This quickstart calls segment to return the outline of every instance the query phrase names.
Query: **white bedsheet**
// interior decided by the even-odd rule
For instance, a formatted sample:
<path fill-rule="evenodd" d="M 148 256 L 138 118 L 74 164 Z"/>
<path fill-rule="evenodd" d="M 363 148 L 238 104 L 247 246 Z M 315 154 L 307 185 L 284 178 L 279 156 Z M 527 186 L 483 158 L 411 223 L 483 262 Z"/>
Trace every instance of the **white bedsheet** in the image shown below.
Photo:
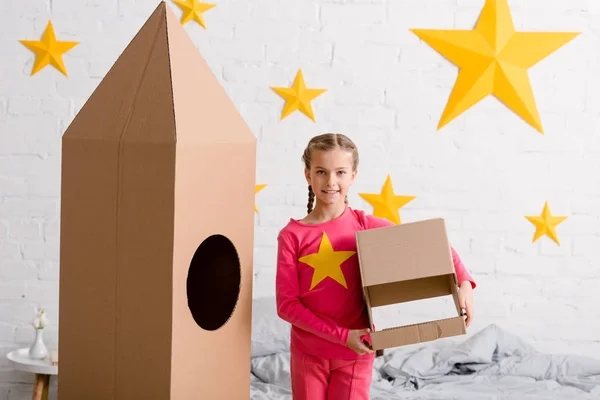
<path fill-rule="evenodd" d="M 447 342 L 444 346 L 434 342 L 424 343 L 421 347 L 401 348 L 388 351 L 384 357 L 377 358 L 374 365 L 371 392 L 371 400 L 398 399 L 458 399 L 462 400 L 509 399 L 600 399 L 600 360 L 573 355 L 559 355 L 543 354 L 537 351 L 525 340 L 509 333 L 495 325 L 491 325 L 462 342 Z M 274 300 L 265 299 L 255 305 L 255 328 L 261 328 L 253 332 L 253 343 L 251 400 L 291 400 L 289 365 L 289 326 L 278 321 L 274 309 Z M 260 338 L 267 331 L 266 338 Z"/>

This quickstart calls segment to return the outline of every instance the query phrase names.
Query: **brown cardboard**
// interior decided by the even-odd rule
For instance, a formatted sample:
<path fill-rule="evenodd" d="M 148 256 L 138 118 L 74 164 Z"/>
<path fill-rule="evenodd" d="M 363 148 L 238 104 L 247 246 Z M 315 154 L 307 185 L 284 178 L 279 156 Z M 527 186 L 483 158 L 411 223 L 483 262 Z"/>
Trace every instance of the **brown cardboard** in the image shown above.
<path fill-rule="evenodd" d="M 438 218 L 357 232 L 357 250 L 364 295 L 367 305 L 372 331 L 371 336 L 373 347 L 376 350 L 434 340 L 445 337 L 454 336 L 466 333 L 465 323 L 458 303 L 457 280 L 443 218 Z M 372 308 L 387 305 L 441 296 L 452 295 L 457 312 L 457 317 L 405 326 L 397 327 L 376 331 L 373 323 Z"/>
<path fill-rule="evenodd" d="M 59 349 L 61 354 L 58 392 L 60 400 L 81 399 L 248 399 L 250 383 L 250 349 L 256 140 L 169 7 L 161 2 L 81 109 L 62 138 Z"/>

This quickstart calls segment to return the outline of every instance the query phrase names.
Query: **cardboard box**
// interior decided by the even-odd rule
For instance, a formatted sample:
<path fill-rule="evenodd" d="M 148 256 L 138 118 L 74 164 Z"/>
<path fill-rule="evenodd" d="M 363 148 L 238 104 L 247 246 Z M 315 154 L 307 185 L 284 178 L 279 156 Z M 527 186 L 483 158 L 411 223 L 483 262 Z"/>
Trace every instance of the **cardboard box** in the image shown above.
<path fill-rule="evenodd" d="M 364 295 L 367 303 L 372 331 L 371 335 L 373 347 L 376 350 L 435 340 L 440 338 L 465 334 L 466 330 L 464 319 L 458 302 L 457 289 L 457 280 L 452 259 L 451 251 L 443 219 L 427 220 L 356 232 L 357 248 Z M 457 317 L 392 328 L 376 331 L 373 326 L 372 309 L 376 307 L 435 297 L 452 294 L 457 312 Z"/>
<path fill-rule="evenodd" d="M 252 300 L 256 139 L 168 6 L 162 1 L 116 61 L 76 116 L 62 138 L 62 161 L 59 320 L 60 373 L 57 381 L 60 400 L 201 399 L 249 399 L 250 382 L 251 308 Z"/>

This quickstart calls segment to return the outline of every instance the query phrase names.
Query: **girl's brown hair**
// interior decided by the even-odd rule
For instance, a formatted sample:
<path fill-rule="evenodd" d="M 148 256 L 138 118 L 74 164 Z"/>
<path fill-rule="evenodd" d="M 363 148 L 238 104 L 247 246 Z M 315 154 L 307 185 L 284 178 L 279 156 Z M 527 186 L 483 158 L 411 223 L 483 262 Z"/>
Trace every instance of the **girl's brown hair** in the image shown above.
<path fill-rule="evenodd" d="M 327 133 L 313 137 L 309 142 L 302 156 L 302 160 L 304 163 L 307 170 L 311 168 L 312 155 L 314 151 L 330 151 L 338 148 L 351 153 L 353 161 L 352 166 L 353 171 L 356 171 L 359 163 L 359 157 L 357 148 L 353 141 L 343 134 L 335 133 Z M 308 187 L 308 195 L 307 212 L 310 213 L 312 211 L 314 202 L 315 195 L 312 189 L 311 184 Z M 346 195 L 345 202 L 348 205 L 348 200 Z"/>

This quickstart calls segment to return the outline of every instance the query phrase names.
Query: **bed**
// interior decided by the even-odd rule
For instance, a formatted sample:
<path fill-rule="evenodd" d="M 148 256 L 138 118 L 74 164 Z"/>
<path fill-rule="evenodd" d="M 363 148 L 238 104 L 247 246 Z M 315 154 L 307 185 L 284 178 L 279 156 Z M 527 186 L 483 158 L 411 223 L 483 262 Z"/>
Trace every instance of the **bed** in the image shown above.
<path fill-rule="evenodd" d="M 371 389 L 371 400 L 418 399 L 478 399 L 600 399 L 600 360 L 576 355 L 556 355 L 540 353 L 524 339 L 507 332 L 496 325 L 489 325 L 470 337 L 424 343 L 420 345 L 387 350 L 384 356 L 376 358 Z M 274 298 L 265 297 L 253 300 L 252 356 L 251 361 L 251 400 L 291 400 L 289 368 L 289 325 L 277 317 Z"/>

